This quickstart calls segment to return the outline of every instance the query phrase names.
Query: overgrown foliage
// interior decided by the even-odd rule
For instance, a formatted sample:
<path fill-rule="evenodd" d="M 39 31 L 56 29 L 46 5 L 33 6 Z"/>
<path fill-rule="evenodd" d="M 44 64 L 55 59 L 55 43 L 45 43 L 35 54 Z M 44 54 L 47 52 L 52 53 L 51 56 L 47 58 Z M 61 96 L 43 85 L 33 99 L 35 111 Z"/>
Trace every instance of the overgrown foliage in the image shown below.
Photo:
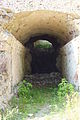
<path fill-rule="evenodd" d="M 59 100 L 62 100 L 62 98 L 67 96 L 68 95 L 72 95 L 75 90 L 74 86 L 70 83 L 64 78 L 63 78 L 61 83 L 58 85 L 57 94 L 59 98 Z"/>
<path fill-rule="evenodd" d="M 25 97 L 23 98 L 27 97 L 26 98 L 30 96 L 30 91 L 32 87 L 32 84 L 27 82 L 24 80 L 23 81 L 20 85 L 19 83 L 18 96 L 21 97 Z"/>
<path fill-rule="evenodd" d="M 78 117 L 76 118 L 80 117 L 78 115 L 77 109 L 74 105 L 76 105 L 79 99 L 77 96 L 78 96 L 77 91 L 76 93 L 74 87 L 71 83 L 67 83 L 69 82 L 64 78 L 63 78 L 61 83 L 59 84 L 57 88 L 50 87 L 40 88 L 33 88 L 31 84 L 26 82 L 25 79 L 20 85 L 19 83 L 18 96 L 14 96 L 10 102 L 10 104 L 9 102 L 11 108 L 7 110 L 10 112 L 7 112 L 6 110 L 5 117 L 3 114 L 3 117 L 6 118 L 2 120 L 25 120 L 25 117 L 27 117 L 29 113 L 30 114 L 34 114 L 42 108 L 42 106 L 46 105 L 50 105 L 51 106 L 50 111 L 50 112 L 55 113 L 59 112 L 60 113 L 62 111 L 66 111 L 65 114 L 66 117 L 66 113 L 70 115 L 69 112 L 69 111 L 72 112 L 73 107 L 73 105 L 75 110 L 76 108 L 76 114 Z M 71 119 L 70 117 L 70 120 L 76 120 L 76 119 Z M 76 102 L 74 101 L 75 99 L 76 101 Z M 80 120 L 78 118 L 77 120 Z M 15 109 L 15 112 L 12 111 L 14 111 Z M 47 118 L 45 119 L 47 120 Z M 64 120 L 66 120 L 65 118 Z M 11 109 L 12 107 L 12 110 Z"/>

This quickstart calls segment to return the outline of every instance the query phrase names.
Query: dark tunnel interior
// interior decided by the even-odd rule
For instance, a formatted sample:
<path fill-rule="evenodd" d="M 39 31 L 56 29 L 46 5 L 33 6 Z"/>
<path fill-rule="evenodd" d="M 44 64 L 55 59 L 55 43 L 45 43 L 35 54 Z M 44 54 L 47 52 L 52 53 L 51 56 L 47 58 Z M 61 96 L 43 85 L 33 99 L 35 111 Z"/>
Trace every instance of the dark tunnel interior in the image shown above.
<path fill-rule="evenodd" d="M 40 73 L 38 74 L 42 73 L 40 74 L 55 72 L 59 72 L 59 70 L 58 70 L 56 65 L 56 61 L 58 54 L 60 46 L 59 42 L 58 42 L 56 37 L 54 37 L 46 35 L 41 35 L 43 36 L 39 36 L 31 37 L 28 43 L 27 43 L 24 45 L 30 49 L 30 53 L 32 57 L 31 66 L 31 74 Z M 39 47 L 36 47 L 35 42 L 36 44 L 39 40 L 42 41 L 48 41 L 51 46 L 46 48 L 47 47 L 41 47 L 39 44 Z M 44 42 L 43 43 L 44 45 Z"/>

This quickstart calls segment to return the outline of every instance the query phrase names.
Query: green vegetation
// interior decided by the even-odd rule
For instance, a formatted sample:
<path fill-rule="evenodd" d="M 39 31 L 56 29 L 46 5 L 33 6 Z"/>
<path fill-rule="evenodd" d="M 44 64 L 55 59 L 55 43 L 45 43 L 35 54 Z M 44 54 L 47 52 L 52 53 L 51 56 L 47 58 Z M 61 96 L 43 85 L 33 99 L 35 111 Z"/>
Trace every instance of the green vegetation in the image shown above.
<path fill-rule="evenodd" d="M 43 42 L 45 41 L 40 41 L 40 42 L 35 44 L 35 46 L 34 44 L 35 48 L 43 48 L 47 49 L 52 47 L 52 44 L 47 41 Z"/>
<path fill-rule="evenodd" d="M 18 95 L 13 97 L 11 101 L 9 103 L 9 107 L 5 112 L 3 115 L 4 120 L 25 120 L 25 119 L 29 114 L 33 114 L 33 115 L 39 111 L 40 111 L 43 106 L 45 105 L 49 105 L 51 106 L 50 111 L 50 113 L 55 113 L 60 112 L 66 109 L 67 108 L 66 112 L 68 113 L 68 109 L 72 108 L 71 104 L 72 105 L 74 105 L 70 102 L 72 102 L 72 98 L 73 98 L 75 94 L 75 98 L 77 95 L 76 93 L 73 85 L 67 82 L 68 81 L 64 78 L 63 78 L 61 83 L 59 84 L 57 88 L 52 87 L 38 88 L 33 88 L 31 84 L 30 83 L 26 83 L 25 79 L 20 85 L 19 83 Z M 46 120 L 48 120 L 47 117 Z M 74 101 L 73 102 L 74 104 Z"/>
<path fill-rule="evenodd" d="M 43 48 L 48 49 L 46 48 L 51 48 L 51 45 L 49 44 L 38 44 L 40 45 L 36 45 L 35 48 Z"/>
<path fill-rule="evenodd" d="M 61 83 L 58 85 L 58 89 L 57 93 L 59 97 L 63 97 L 73 93 L 74 91 L 74 87 L 71 83 L 67 83 L 69 82 L 64 78 L 63 78 Z"/>
<path fill-rule="evenodd" d="M 28 98 L 30 95 L 30 89 L 32 88 L 32 84 L 31 83 L 27 83 L 24 79 L 23 81 L 20 85 L 19 83 L 18 96 L 23 98 L 25 98 L 23 97 Z"/>

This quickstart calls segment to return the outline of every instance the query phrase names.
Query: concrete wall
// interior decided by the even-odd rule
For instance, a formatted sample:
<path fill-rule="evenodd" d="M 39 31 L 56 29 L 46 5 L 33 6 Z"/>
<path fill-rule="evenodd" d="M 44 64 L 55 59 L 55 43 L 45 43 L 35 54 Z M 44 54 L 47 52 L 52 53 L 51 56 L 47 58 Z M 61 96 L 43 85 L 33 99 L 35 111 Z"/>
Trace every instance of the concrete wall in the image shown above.
<path fill-rule="evenodd" d="M 4 106 L 6 106 L 6 105 L 8 101 L 11 97 L 13 95 L 13 91 L 14 85 L 15 85 L 23 78 L 24 72 L 24 65 L 25 53 L 26 51 L 22 44 L 17 41 L 14 36 L 13 36 L 9 33 L 6 31 L 1 30 L 0 33 L 0 108 Z"/>
<path fill-rule="evenodd" d="M 80 31 L 80 28 L 78 23 L 77 22 L 78 19 L 80 23 L 79 17 L 76 13 L 76 15 L 64 13 L 63 12 L 49 11 L 50 10 L 46 11 L 45 10 L 43 11 L 39 11 L 27 12 L 29 11 L 14 14 L 14 17 L 7 23 L 3 25 L 3 28 L 6 29 L 15 36 L 17 40 L 18 40 L 22 43 L 25 44 L 30 38 L 30 37 L 43 35 L 46 34 L 59 38 L 59 41 L 58 42 L 63 45 L 68 42 L 75 37 L 79 35 Z"/>
<path fill-rule="evenodd" d="M 12 44 L 12 84 L 14 88 L 14 84 L 15 85 L 21 81 L 19 80 L 22 80 L 24 76 L 25 70 L 25 59 L 26 53 L 26 49 L 20 42 L 15 39 L 16 40 L 13 40 L 11 44 Z"/>
<path fill-rule="evenodd" d="M 62 72 L 65 77 L 72 83 L 76 86 L 76 88 L 80 90 L 80 36 L 79 36 L 75 38 L 64 46 L 65 47 L 62 47 L 60 52 L 62 57 L 61 60 L 61 64 L 62 62 L 61 66 Z"/>

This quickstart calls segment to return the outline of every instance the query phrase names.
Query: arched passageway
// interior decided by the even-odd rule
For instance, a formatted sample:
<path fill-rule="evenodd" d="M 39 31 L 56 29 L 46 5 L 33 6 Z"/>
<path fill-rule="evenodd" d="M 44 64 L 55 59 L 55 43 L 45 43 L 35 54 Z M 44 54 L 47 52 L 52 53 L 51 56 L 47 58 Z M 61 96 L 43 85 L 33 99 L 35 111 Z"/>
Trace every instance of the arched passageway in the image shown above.
<path fill-rule="evenodd" d="M 25 44 L 26 47 L 30 49 L 30 53 L 32 57 L 31 64 L 31 72 L 32 74 L 37 73 L 46 73 L 55 72 L 59 72 L 59 71 L 56 64 L 57 64 L 57 57 L 59 53 L 59 50 L 61 46 L 58 42 L 57 38 L 55 37 L 54 37 L 47 35 L 41 35 L 43 36 L 39 36 L 31 37 L 28 43 L 27 41 L 27 44 Z"/>
<path fill-rule="evenodd" d="M 26 73 L 31 73 L 32 69 L 31 67 L 33 66 L 32 63 L 33 54 L 31 52 L 32 47 L 34 42 L 40 39 L 47 40 L 53 45 L 53 50 L 55 51 L 53 56 L 54 60 L 53 59 L 54 63 L 53 67 L 55 68 L 55 72 L 57 68 L 61 73 L 62 71 L 62 65 L 61 63 L 62 61 L 60 57 L 58 59 L 58 57 L 60 54 L 60 48 L 67 44 L 71 40 L 79 35 L 79 30 L 77 26 L 77 25 L 74 20 L 79 17 L 76 15 L 64 13 L 52 11 L 33 11 L 31 12 L 24 12 L 15 14 L 13 18 L 12 18 L 8 24 L 3 25 L 3 28 L 8 30 L 9 32 L 13 34 L 18 41 L 20 41 L 25 48 L 24 49 L 26 48 L 26 53 L 25 62 L 24 66 L 25 66 Z M 39 52 L 39 51 L 35 54 L 37 55 Z M 34 52 L 33 50 L 32 52 Z"/>
<path fill-rule="evenodd" d="M 80 89 L 80 42 L 80 18 L 76 13 L 75 15 L 71 14 L 58 12 L 52 11 L 34 11 L 30 12 L 26 11 L 28 12 L 23 12 L 14 14 L 10 21 L 2 26 L 5 29 L 0 29 L 0 51 L 1 53 L 0 58 L 1 62 L 0 65 L 1 71 L 0 69 L 1 87 L 1 100 L 0 105 L 2 105 L 3 101 L 5 104 L 5 97 L 7 101 L 12 96 L 14 87 L 16 85 L 22 80 L 23 80 L 24 74 L 30 74 L 32 70 L 31 66 L 32 62 L 31 47 L 25 47 L 26 46 L 30 43 L 30 46 L 37 40 L 42 39 L 44 40 L 45 39 L 49 41 L 54 47 L 56 51 L 57 49 L 57 54 L 55 51 L 55 55 L 57 55 L 57 57 L 54 57 L 56 61 L 57 65 L 56 66 L 59 71 L 72 83 L 75 84 L 76 88 L 79 89 Z M 45 75 L 45 81 L 49 78 L 50 80 L 51 83 L 50 84 L 52 83 L 52 77 L 53 79 L 53 84 L 56 83 L 60 82 L 61 81 L 57 81 L 55 75 L 51 73 L 50 74 L 50 75 L 48 78 L 46 74 Z M 44 80 L 44 78 L 42 78 L 42 75 L 37 76 L 40 77 Z M 34 75 L 34 79 L 35 81 L 35 77 Z M 43 37 L 45 36 L 46 38 Z M 37 54 L 39 53 L 38 51 Z M 49 36 L 49 40 L 48 38 Z"/>

